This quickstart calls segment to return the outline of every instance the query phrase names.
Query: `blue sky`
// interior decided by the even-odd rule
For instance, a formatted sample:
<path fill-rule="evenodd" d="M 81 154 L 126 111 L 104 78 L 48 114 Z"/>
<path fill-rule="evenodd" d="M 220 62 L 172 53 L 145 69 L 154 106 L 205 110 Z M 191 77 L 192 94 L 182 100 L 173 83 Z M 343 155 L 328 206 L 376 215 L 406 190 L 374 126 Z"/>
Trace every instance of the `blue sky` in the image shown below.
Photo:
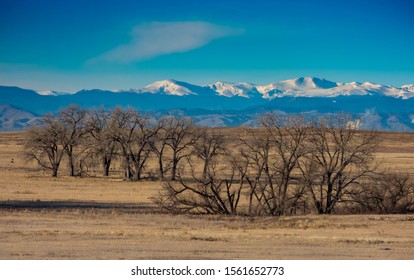
<path fill-rule="evenodd" d="M 171 78 L 197 84 L 208 84 L 221 80 L 235 82 L 245 81 L 261 84 L 303 76 L 314 76 L 342 82 L 359 81 L 368 81 L 397 86 L 414 82 L 414 3 L 408 0 L 376 1 L 353 0 L 325 1 L 296 0 L 284 1 L 213 1 L 186 1 L 142 0 L 92 1 L 0 0 L 0 85 L 13 85 L 40 90 L 52 89 L 66 91 L 75 91 L 85 88 L 125 89 L 141 87 L 158 80 Z"/>

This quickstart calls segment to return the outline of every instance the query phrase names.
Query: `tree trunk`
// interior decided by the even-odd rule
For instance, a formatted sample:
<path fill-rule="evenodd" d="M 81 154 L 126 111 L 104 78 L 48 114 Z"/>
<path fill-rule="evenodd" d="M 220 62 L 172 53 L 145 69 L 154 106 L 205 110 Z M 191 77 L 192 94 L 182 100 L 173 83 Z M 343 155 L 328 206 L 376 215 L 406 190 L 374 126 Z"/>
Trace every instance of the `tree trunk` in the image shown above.
<path fill-rule="evenodd" d="M 67 148 L 67 152 L 69 164 L 69 176 L 75 176 L 74 167 L 73 150 L 73 148 L 70 144 Z"/>
<path fill-rule="evenodd" d="M 57 166 L 53 166 L 52 169 L 52 177 L 57 177 L 58 169 L 58 167 Z"/>
<path fill-rule="evenodd" d="M 73 157 L 71 154 L 69 157 L 69 176 L 75 176 L 74 168 L 74 164 Z"/>
<path fill-rule="evenodd" d="M 317 208 L 318 206 L 317 211 L 318 209 L 318 214 L 324 214 L 324 210 L 321 204 L 318 204 Z"/>
<path fill-rule="evenodd" d="M 278 216 L 281 216 L 285 214 L 285 205 L 287 193 L 287 189 L 289 185 L 288 177 L 287 175 L 285 179 L 284 177 L 284 182 L 282 186 L 282 194 L 280 203 L 279 207 Z"/>
<path fill-rule="evenodd" d="M 109 159 L 104 159 L 104 176 L 109 176 L 109 172 L 111 163 L 111 160 Z"/>
<path fill-rule="evenodd" d="M 135 170 L 134 177 L 134 181 L 138 181 L 141 180 L 141 175 L 142 169 L 140 164 L 139 162 L 134 164 Z"/>
<path fill-rule="evenodd" d="M 126 167 L 124 174 L 125 179 L 128 181 L 130 181 L 132 179 L 133 175 L 130 167 L 128 167 L 130 166 Z"/>
<path fill-rule="evenodd" d="M 162 154 L 160 154 L 158 158 L 159 168 L 159 177 L 162 182 L 164 179 L 164 174 L 163 165 Z"/>
<path fill-rule="evenodd" d="M 124 162 L 125 166 L 124 175 L 125 179 L 128 180 L 132 179 L 133 173 L 132 175 L 131 166 L 130 161 L 131 163 L 130 157 L 126 151 L 124 149 L 123 153 L 124 157 Z"/>
<path fill-rule="evenodd" d="M 207 159 L 204 161 L 203 174 L 203 179 L 206 179 L 207 177 L 208 167 L 209 163 Z"/>
<path fill-rule="evenodd" d="M 333 187 L 331 183 L 328 183 L 327 195 L 326 199 L 326 203 L 325 208 L 323 212 L 325 214 L 330 214 L 332 209 L 332 203 L 333 203 L 332 199 L 332 195 Z"/>
<path fill-rule="evenodd" d="M 172 173 L 171 180 L 174 181 L 176 180 L 176 169 L 177 167 L 175 162 L 173 162 L 172 171 Z"/>
<path fill-rule="evenodd" d="M 131 180 L 133 176 L 132 169 L 131 171 L 131 166 L 129 162 L 124 163 L 126 164 L 124 172 L 124 176 L 126 180 Z"/>
<path fill-rule="evenodd" d="M 175 150 L 173 154 L 173 159 L 172 163 L 173 163 L 172 167 L 172 171 L 171 180 L 174 181 L 176 180 L 176 174 L 178 161 L 176 155 Z"/>

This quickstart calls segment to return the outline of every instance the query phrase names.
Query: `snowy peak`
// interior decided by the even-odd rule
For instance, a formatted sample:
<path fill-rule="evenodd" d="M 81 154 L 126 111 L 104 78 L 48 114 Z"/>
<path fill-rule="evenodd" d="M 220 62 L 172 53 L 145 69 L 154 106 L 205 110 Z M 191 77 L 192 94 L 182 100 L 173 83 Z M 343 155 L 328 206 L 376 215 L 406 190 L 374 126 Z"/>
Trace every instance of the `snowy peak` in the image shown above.
<path fill-rule="evenodd" d="M 58 96 L 70 94 L 71 93 L 61 92 L 49 90 L 44 90 L 46 91 L 38 91 L 36 92 L 40 95 L 51 96 Z"/>
<path fill-rule="evenodd" d="M 220 95 L 228 97 L 238 96 L 242 97 L 249 98 L 255 93 L 257 94 L 258 93 L 256 87 L 256 85 L 247 83 L 235 83 L 221 82 L 217 82 L 217 83 L 207 86 L 208 87 L 212 90 L 216 92 Z"/>
<path fill-rule="evenodd" d="M 411 93 L 401 88 L 397 88 L 390 86 L 386 86 L 369 82 L 365 82 L 360 85 L 361 88 L 366 91 L 370 94 L 375 94 L 400 98 L 406 99 L 407 98 L 413 97 L 413 93 Z"/>
<path fill-rule="evenodd" d="M 406 91 L 413 92 L 414 94 L 414 84 L 409 84 L 407 85 L 403 85 L 401 88 Z"/>
<path fill-rule="evenodd" d="M 281 82 L 291 86 L 292 88 L 299 89 L 307 90 L 318 89 L 327 89 L 332 88 L 338 86 L 338 83 L 337 83 L 323 79 L 311 77 L 302 77 L 300 78 L 294 79 Z"/>
<path fill-rule="evenodd" d="M 140 92 L 145 93 L 159 94 L 174 95 L 180 96 L 189 95 L 195 95 L 199 94 L 191 89 L 195 85 L 188 84 L 184 82 L 180 82 L 175 80 L 170 79 L 168 80 L 164 80 L 155 82 L 139 90 Z"/>
<path fill-rule="evenodd" d="M 268 85 L 262 86 L 257 87 L 258 91 L 263 94 L 265 98 L 271 98 L 285 96 L 324 96 L 328 95 L 323 91 L 334 88 L 340 85 L 340 83 L 337 83 L 323 79 L 311 77 L 301 77 L 294 79 L 286 80 L 279 82 L 275 82 Z"/>

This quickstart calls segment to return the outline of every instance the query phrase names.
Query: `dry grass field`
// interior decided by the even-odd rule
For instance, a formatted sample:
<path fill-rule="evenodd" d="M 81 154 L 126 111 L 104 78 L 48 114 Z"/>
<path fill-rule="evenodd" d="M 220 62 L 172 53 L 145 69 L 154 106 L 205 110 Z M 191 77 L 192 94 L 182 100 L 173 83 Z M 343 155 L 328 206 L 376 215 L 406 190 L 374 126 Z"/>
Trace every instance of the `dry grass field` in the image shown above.
<path fill-rule="evenodd" d="M 61 176 L 54 178 L 37 170 L 34 165 L 25 162 L 22 151 L 24 133 L 0 133 L 0 259 L 414 259 L 414 215 L 342 215 L 275 217 L 244 217 L 197 215 L 174 215 L 162 213 L 152 200 L 160 188 L 160 182 L 126 182 L 114 176 L 110 178 L 94 177 L 81 178 Z M 386 133 L 377 157 L 390 169 L 414 174 L 414 134 Z"/>

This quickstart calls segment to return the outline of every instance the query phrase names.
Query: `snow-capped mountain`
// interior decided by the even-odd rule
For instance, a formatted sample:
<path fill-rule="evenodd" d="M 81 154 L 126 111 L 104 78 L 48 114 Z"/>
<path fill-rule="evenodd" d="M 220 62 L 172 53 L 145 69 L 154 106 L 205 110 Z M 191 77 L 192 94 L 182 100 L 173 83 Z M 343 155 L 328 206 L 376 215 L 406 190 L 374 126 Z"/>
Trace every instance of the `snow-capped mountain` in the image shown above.
<path fill-rule="evenodd" d="M 323 79 L 311 77 L 302 77 L 299 78 L 276 82 L 266 85 L 258 85 L 247 83 L 218 82 L 214 84 L 205 86 L 200 86 L 174 80 L 166 80 L 155 82 L 141 89 L 127 90 L 118 90 L 118 92 L 127 92 L 159 94 L 173 95 L 178 96 L 210 94 L 228 97 L 242 97 L 246 98 L 259 97 L 266 99 L 272 99 L 285 96 L 296 97 L 331 97 L 355 95 L 380 95 L 406 99 L 414 96 L 414 90 L 413 85 L 405 85 L 400 88 L 367 82 L 361 83 L 357 82 L 343 83 L 330 81 Z"/>
<path fill-rule="evenodd" d="M 216 84 L 206 86 L 208 87 L 219 94 L 220 95 L 228 97 L 238 96 L 248 98 L 258 94 L 257 86 L 253 84 L 247 83 L 237 83 L 221 82 L 217 82 Z"/>
<path fill-rule="evenodd" d="M 409 85 L 404 85 L 401 87 L 402 89 L 410 92 L 414 92 L 414 84 L 407 84 Z"/>
<path fill-rule="evenodd" d="M 71 93 L 55 91 L 51 90 L 46 90 L 42 91 L 38 91 L 36 92 L 40 95 L 51 96 L 58 96 L 71 94 Z"/>
<path fill-rule="evenodd" d="M 390 86 L 386 86 L 378 84 L 370 83 L 371 82 L 366 82 L 362 84 L 361 83 L 360 88 L 371 94 L 376 94 L 393 97 L 407 99 L 405 98 L 410 98 L 414 96 L 414 92 L 411 92 L 402 88 L 397 88 Z"/>
<path fill-rule="evenodd" d="M 171 79 L 159 81 L 153 83 L 142 88 L 123 90 L 103 90 L 99 89 L 89 90 L 82 90 L 74 94 L 93 92 L 110 93 L 124 93 L 181 96 L 195 96 L 199 95 L 208 96 L 219 96 L 231 98 L 258 98 L 270 100 L 281 97 L 331 97 L 358 95 L 356 96 L 372 95 L 386 96 L 405 99 L 414 97 L 414 84 L 409 84 L 399 87 L 388 86 L 369 82 L 360 83 L 356 82 L 343 83 L 339 82 L 334 82 L 323 79 L 311 77 L 301 77 L 272 83 L 265 85 L 257 85 L 250 83 L 217 82 L 211 85 L 201 86 Z M 36 93 L 42 96 L 62 96 L 71 94 L 50 90 L 46 91 L 37 91 Z"/>
<path fill-rule="evenodd" d="M 273 83 L 263 86 L 258 86 L 257 89 L 259 92 L 263 94 L 264 98 L 272 98 L 280 96 L 324 96 L 326 95 L 325 91 L 336 87 L 340 84 L 322 79 L 310 77 L 302 77 L 300 78 L 292 79 Z"/>
<path fill-rule="evenodd" d="M 136 93 L 142 93 L 161 94 L 181 96 L 190 95 L 195 95 L 199 94 L 199 90 L 200 86 L 192 85 L 184 82 L 178 81 L 171 79 L 165 80 L 155 82 L 140 89 L 135 90 Z"/>
<path fill-rule="evenodd" d="M 345 83 L 333 82 L 323 79 L 308 77 L 304 77 L 295 79 L 272 83 L 266 86 L 258 86 L 257 90 L 262 93 L 264 98 L 272 99 L 276 97 L 290 96 L 295 97 L 335 97 L 343 95 L 345 96 L 354 95 L 379 95 L 395 97 L 404 99 L 414 97 L 414 92 L 410 91 L 406 88 L 399 88 L 366 82 L 362 83 L 355 82 Z"/>

